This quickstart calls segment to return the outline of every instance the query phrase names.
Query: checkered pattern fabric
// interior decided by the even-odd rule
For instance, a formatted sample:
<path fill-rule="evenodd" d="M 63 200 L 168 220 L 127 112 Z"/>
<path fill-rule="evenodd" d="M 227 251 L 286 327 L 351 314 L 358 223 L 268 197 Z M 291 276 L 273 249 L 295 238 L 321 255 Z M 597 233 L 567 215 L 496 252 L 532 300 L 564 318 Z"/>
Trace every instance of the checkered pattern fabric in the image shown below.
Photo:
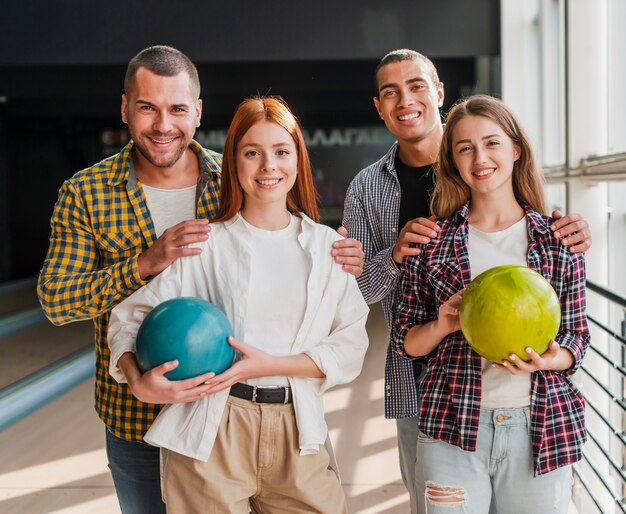
<path fill-rule="evenodd" d="M 50 245 L 38 282 L 38 295 L 45 314 L 53 324 L 58 325 L 74 321 L 93 319 L 95 330 L 96 362 L 96 380 L 95 407 L 100 417 L 117 437 L 140 441 L 160 409 L 160 405 L 146 404 L 135 399 L 127 385 L 115 382 L 109 374 L 109 351 L 107 343 L 107 329 L 110 310 L 146 282 L 140 279 L 137 267 L 137 257 L 154 242 L 156 237 L 143 190 L 137 181 L 131 159 L 132 141 L 119 153 L 79 172 L 62 185 L 52 216 Z M 221 172 L 221 155 L 202 148 L 196 141 L 191 141 L 190 147 L 198 157 L 201 171 L 197 189 L 197 217 L 211 218 L 217 213 Z"/>
<path fill-rule="evenodd" d="M 584 400 L 570 377 L 580 365 L 589 342 L 589 332 L 586 315 L 584 255 L 570 253 L 550 232 L 551 219 L 527 208 L 526 213 L 529 234 L 528 267 L 543 275 L 553 286 L 560 300 L 562 312 L 561 325 L 556 338 L 557 343 L 571 352 L 576 360 L 573 368 L 566 371 L 539 371 L 531 374 L 531 436 L 536 476 L 580 460 L 586 436 L 584 420 Z M 420 430 L 431 437 L 444 441 L 469 451 L 475 451 L 479 424 L 481 389 L 481 358 L 469 346 L 458 330 L 447 336 L 428 357 L 428 370 L 421 384 L 422 401 L 420 413 Z M 400 302 L 397 309 L 397 321 L 393 331 L 394 352 L 404 356 L 404 338 L 410 327 L 436 319 L 439 306 L 471 282 L 468 248 L 468 203 L 454 216 L 442 222 L 439 237 L 426 247 L 420 259 L 406 259 L 406 269 L 399 290 Z"/>
<path fill-rule="evenodd" d="M 349 236 L 362 242 L 365 255 L 364 269 L 362 275 L 357 279 L 361 291 L 368 305 L 381 301 L 387 326 L 391 330 L 395 316 L 394 312 L 397 301 L 397 290 L 402 271 L 392 258 L 392 251 L 397 239 L 401 193 L 394 162 L 398 146 L 397 141 L 381 159 L 361 171 L 353 180 L 347 190 L 344 211 L 343 225 L 348 231 Z M 385 368 L 385 384 L 384 409 L 386 418 L 402 418 L 416 416 L 418 412 L 418 396 L 412 363 L 396 354 L 389 345 L 387 352 Z"/>

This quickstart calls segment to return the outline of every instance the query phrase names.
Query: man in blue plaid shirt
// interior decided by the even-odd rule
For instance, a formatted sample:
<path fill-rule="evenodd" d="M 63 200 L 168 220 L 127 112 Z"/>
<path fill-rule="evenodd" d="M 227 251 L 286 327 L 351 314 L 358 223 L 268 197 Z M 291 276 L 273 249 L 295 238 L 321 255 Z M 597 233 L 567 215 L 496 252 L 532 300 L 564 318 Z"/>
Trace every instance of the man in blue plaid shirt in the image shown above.
<path fill-rule="evenodd" d="M 106 425 L 107 456 L 123 514 L 165 514 L 165 506 L 161 500 L 159 450 L 144 443 L 143 437 L 164 403 L 193 401 L 207 393 L 206 375 L 180 381 L 170 381 L 163 375 L 177 366 L 175 362 L 166 363 L 142 374 L 132 353 L 124 354 L 119 361 L 129 384 L 118 384 L 109 374 L 109 349 L 107 343 L 107 328 L 111 309 L 180 257 L 198 253 L 199 249 L 187 246 L 209 238 L 209 221 L 218 211 L 222 156 L 205 148 L 192 139 L 201 117 L 200 85 L 196 68 L 184 54 L 168 46 L 153 46 L 142 51 L 130 61 L 126 74 L 122 99 L 122 119 L 128 126 L 131 140 L 119 153 L 77 173 L 63 184 L 51 219 L 52 230 L 49 249 L 38 281 L 38 294 L 46 316 L 56 325 L 93 318 L 95 329 L 96 361 L 96 411 Z M 335 242 L 333 253 L 345 271 L 358 275 L 362 272 L 363 254 L 360 243 L 350 238 Z"/>
<path fill-rule="evenodd" d="M 364 271 L 357 280 L 367 303 L 382 302 L 386 322 L 390 331 L 393 324 L 402 259 L 406 256 L 420 254 L 420 246 L 437 236 L 438 227 L 430 218 L 429 202 L 433 184 L 432 166 L 437 156 L 443 132 L 440 111 L 444 96 L 444 89 L 433 63 L 426 57 L 412 50 L 393 50 L 383 57 L 375 71 L 377 89 L 374 104 L 382 120 L 397 140 L 381 159 L 362 170 L 352 181 L 346 195 L 343 224 L 350 236 L 362 242 L 365 255 Z M 396 418 L 400 466 L 403 480 L 410 494 L 411 512 L 418 512 L 414 485 L 419 403 L 418 385 L 421 367 L 418 360 L 411 361 L 395 353 L 391 344 L 388 348 L 385 370 L 385 417 Z M 550 228 L 572 252 L 586 251 L 591 245 L 591 236 L 587 222 L 577 215 L 563 216 L 556 211 L 552 216 L 560 219 Z"/>

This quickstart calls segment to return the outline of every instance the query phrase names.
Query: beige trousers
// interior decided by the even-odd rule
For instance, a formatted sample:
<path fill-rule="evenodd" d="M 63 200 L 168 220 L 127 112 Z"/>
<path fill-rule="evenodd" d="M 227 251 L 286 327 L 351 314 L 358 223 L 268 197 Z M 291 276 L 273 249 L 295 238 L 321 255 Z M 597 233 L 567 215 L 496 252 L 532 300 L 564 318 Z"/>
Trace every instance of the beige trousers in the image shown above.
<path fill-rule="evenodd" d="M 301 455 L 298 445 L 298 433 L 293 404 L 257 404 L 230 396 L 226 406 L 209 460 L 205 462 L 186 457 L 171 451 L 163 452 L 163 494 L 168 514 L 248 514 L 250 508 L 254 514 L 297 514 L 302 513 L 337 514 L 347 513 L 345 497 L 337 475 L 329 465 L 329 456 L 325 447 L 321 445 L 319 454 Z"/>

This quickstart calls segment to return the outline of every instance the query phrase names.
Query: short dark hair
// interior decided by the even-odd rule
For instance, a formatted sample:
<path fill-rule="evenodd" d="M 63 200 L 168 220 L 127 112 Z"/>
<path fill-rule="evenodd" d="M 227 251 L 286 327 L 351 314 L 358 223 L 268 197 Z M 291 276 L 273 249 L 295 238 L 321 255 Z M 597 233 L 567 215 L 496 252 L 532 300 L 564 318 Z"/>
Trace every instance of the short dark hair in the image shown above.
<path fill-rule="evenodd" d="M 418 61 L 426 65 L 426 67 L 435 86 L 437 86 L 440 82 L 436 68 L 430 59 L 422 54 L 416 51 L 408 49 L 396 49 L 386 54 L 380 61 L 375 70 L 374 82 L 376 94 L 378 98 L 378 73 L 381 68 L 389 64 L 399 62 L 411 60 L 412 61 Z"/>
<path fill-rule="evenodd" d="M 143 67 L 159 76 L 172 77 L 177 75 L 182 72 L 186 72 L 190 78 L 192 94 L 198 99 L 200 95 L 200 84 L 197 70 L 194 64 L 185 54 L 174 48 L 163 45 L 155 45 L 147 48 L 141 51 L 134 57 L 130 61 L 126 71 L 124 83 L 124 90 L 127 95 L 134 85 L 136 76 L 139 68 Z"/>

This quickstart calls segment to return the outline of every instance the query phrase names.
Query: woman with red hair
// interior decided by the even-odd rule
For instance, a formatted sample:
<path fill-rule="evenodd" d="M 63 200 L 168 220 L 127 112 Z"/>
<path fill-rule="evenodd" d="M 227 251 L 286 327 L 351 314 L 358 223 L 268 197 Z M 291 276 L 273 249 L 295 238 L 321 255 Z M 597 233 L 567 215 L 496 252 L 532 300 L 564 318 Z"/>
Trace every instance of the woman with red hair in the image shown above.
<path fill-rule="evenodd" d="M 168 405 L 158 416 L 144 440 L 162 448 L 163 492 L 168 512 L 214 512 L 225 513 L 272 512 L 339 514 L 347 510 L 329 442 L 321 395 L 330 387 L 353 380 L 360 372 L 368 343 L 365 325 L 368 310 L 353 276 L 344 272 L 327 250 L 340 236 L 326 226 L 320 225 L 309 159 L 299 124 L 282 99 L 265 97 L 245 100 L 236 110 L 224 146 L 220 212 L 212 225 L 210 240 L 197 244 L 203 251 L 198 255 L 179 260 L 113 310 L 110 323 L 111 375 L 119 381 L 126 381 L 117 364 L 123 353 L 134 352 L 138 327 L 149 311 L 163 301 L 184 295 L 205 298 L 221 308 L 232 323 L 235 336 L 228 341 L 242 356 L 227 371 L 208 380 L 209 392 L 195 402 Z"/>

